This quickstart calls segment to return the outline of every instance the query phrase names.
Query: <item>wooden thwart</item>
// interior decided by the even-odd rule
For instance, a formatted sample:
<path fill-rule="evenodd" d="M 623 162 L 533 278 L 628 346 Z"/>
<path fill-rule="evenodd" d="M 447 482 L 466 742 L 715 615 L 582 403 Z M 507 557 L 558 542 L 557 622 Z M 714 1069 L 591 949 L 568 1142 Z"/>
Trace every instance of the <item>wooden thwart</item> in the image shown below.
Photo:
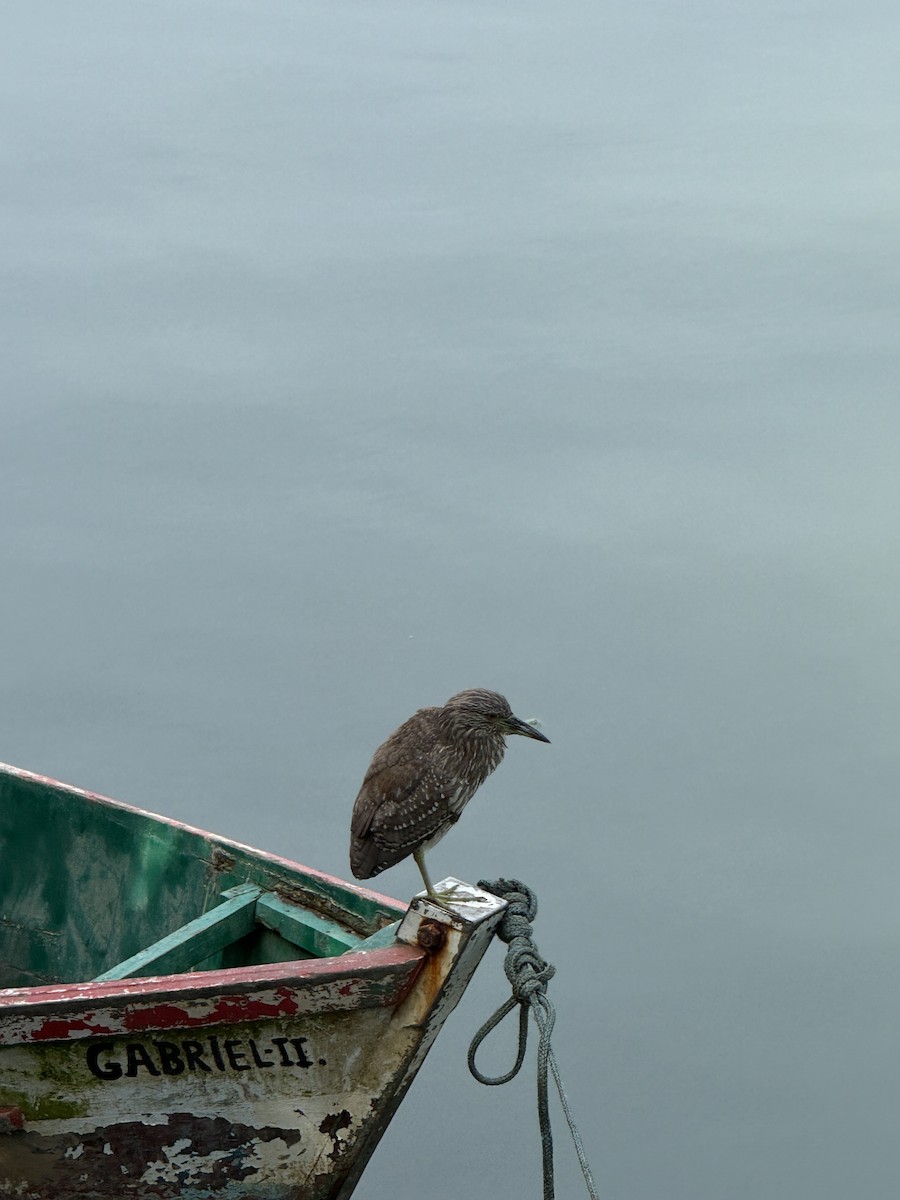
<path fill-rule="evenodd" d="M 271 892 L 261 893 L 257 901 L 255 913 L 257 922 L 276 932 L 293 944 L 317 957 L 333 957 L 358 948 L 360 939 L 347 931 L 336 922 L 299 908 Z"/>
<path fill-rule="evenodd" d="M 272 930 L 304 952 L 319 957 L 333 957 L 358 948 L 361 941 L 337 923 L 304 910 L 257 886 L 245 884 L 223 892 L 223 902 L 209 911 L 96 977 L 95 983 L 158 975 L 185 973 L 250 933 L 260 924 Z"/>

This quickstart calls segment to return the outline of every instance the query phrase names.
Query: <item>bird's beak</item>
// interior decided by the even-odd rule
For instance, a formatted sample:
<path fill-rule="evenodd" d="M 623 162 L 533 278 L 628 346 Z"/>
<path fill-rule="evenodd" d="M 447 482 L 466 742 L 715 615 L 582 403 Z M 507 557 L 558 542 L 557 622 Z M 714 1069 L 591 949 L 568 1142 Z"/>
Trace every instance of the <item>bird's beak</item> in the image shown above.
<path fill-rule="evenodd" d="M 514 716 L 509 722 L 508 733 L 526 736 L 549 744 L 550 740 L 536 728 L 527 722 Z"/>

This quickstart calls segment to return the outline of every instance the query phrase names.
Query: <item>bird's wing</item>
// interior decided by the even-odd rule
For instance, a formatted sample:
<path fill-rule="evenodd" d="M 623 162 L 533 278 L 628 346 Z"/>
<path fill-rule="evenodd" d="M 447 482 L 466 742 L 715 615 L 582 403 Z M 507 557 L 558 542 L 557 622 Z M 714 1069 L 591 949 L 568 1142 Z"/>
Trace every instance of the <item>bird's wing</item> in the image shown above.
<path fill-rule="evenodd" d="M 354 854 L 379 871 L 398 862 L 429 839 L 442 828 L 454 822 L 459 814 L 451 809 L 452 796 L 420 756 L 383 765 L 367 775 L 356 801 L 351 821 Z"/>
<path fill-rule="evenodd" d="M 394 805 L 411 795 L 427 766 L 431 744 L 430 739 L 417 737 L 422 718 L 429 714 L 430 710 L 422 710 L 404 723 L 377 749 L 367 771 L 355 803 L 351 820 L 351 834 L 355 839 L 368 836 L 374 818 L 386 800 Z"/>
<path fill-rule="evenodd" d="M 354 837 L 364 837 L 384 826 L 408 819 L 419 808 L 429 809 L 433 806 L 428 800 L 438 801 L 443 798 L 434 778 L 421 759 L 417 757 L 381 765 L 366 775 L 355 803 L 351 821 L 351 831 Z M 415 803 L 416 794 L 421 794 L 425 803 L 421 806 Z"/>

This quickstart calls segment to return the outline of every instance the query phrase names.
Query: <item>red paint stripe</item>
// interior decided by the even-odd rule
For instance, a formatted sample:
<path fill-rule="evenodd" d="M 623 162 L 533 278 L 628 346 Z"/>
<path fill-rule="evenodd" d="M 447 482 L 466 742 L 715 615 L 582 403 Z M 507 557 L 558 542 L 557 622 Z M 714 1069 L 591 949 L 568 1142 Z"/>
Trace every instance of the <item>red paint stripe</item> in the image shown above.
<path fill-rule="evenodd" d="M 198 1015 L 177 1004 L 162 1004 L 129 1009 L 124 1014 L 124 1024 L 127 1031 L 137 1032 L 149 1029 L 190 1028 L 214 1024 L 225 1024 L 295 1015 L 300 1007 L 288 989 L 279 989 L 279 998 L 274 1004 L 263 1001 L 251 995 L 235 995 L 220 999 L 208 1013 Z"/>
<path fill-rule="evenodd" d="M 277 977 L 273 965 L 95 984 L 0 990 L 0 1044 L 61 1040 L 165 1028 L 193 1028 L 295 1015 L 300 1009 L 299 997 L 306 991 L 322 992 L 323 1008 L 328 1006 L 329 984 L 337 996 L 351 999 L 356 991 L 364 998 L 370 986 L 385 983 L 390 993 L 401 992 L 425 955 L 420 948 L 398 945 L 365 953 L 349 953 L 338 958 L 277 964 Z M 260 996 L 261 992 L 274 992 L 274 999 Z M 33 1031 L 21 1028 L 35 1021 Z"/>
<path fill-rule="evenodd" d="M 114 1031 L 109 1025 L 97 1024 L 85 1019 L 50 1018 L 46 1020 L 34 1035 L 34 1041 L 53 1040 L 66 1040 L 79 1031 L 85 1031 L 91 1034 L 110 1034 Z"/>

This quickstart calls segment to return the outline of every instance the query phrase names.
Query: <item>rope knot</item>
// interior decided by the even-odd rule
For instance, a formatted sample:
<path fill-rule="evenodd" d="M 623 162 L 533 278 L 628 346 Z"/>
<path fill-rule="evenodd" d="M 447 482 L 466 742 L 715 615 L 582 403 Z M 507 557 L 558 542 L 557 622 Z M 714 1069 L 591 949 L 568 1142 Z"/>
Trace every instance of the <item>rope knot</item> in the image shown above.
<path fill-rule="evenodd" d="M 535 945 L 532 943 L 520 946 L 511 946 L 504 964 L 505 971 L 516 999 L 521 1003 L 527 1003 L 534 994 L 545 994 L 549 981 L 555 973 L 555 967 L 542 958 Z"/>
<path fill-rule="evenodd" d="M 548 1068 L 552 1071 L 576 1150 L 591 1200 L 597 1200 L 592 1177 L 578 1132 L 572 1119 L 550 1042 L 555 1016 L 554 1006 L 546 994 L 549 981 L 556 969 L 541 956 L 533 939 L 532 923 L 537 913 L 537 899 L 534 892 L 519 880 L 500 879 L 496 881 L 479 881 L 480 888 L 506 901 L 508 905 L 497 929 L 497 936 L 509 946 L 504 962 L 504 969 L 513 993 L 483 1025 L 474 1036 L 468 1052 L 468 1068 L 476 1080 L 490 1087 L 507 1083 L 517 1075 L 524 1061 L 527 1047 L 528 1015 L 532 1013 L 539 1030 L 538 1061 L 538 1108 L 542 1147 L 544 1182 L 544 1200 L 554 1200 L 553 1150 L 548 1103 Z M 509 1071 L 499 1076 L 487 1076 L 478 1069 L 475 1059 L 479 1048 L 489 1033 L 518 1005 L 519 1009 L 519 1035 L 516 1061 Z"/>
<path fill-rule="evenodd" d="M 508 905 L 497 932 L 502 941 L 509 942 L 522 926 L 522 921 L 527 927 L 526 934 L 531 934 L 530 924 L 535 920 L 538 910 L 537 897 L 533 890 L 519 880 L 500 879 L 495 881 L 479 881 L 480 888 L 506 901 Z"/>

